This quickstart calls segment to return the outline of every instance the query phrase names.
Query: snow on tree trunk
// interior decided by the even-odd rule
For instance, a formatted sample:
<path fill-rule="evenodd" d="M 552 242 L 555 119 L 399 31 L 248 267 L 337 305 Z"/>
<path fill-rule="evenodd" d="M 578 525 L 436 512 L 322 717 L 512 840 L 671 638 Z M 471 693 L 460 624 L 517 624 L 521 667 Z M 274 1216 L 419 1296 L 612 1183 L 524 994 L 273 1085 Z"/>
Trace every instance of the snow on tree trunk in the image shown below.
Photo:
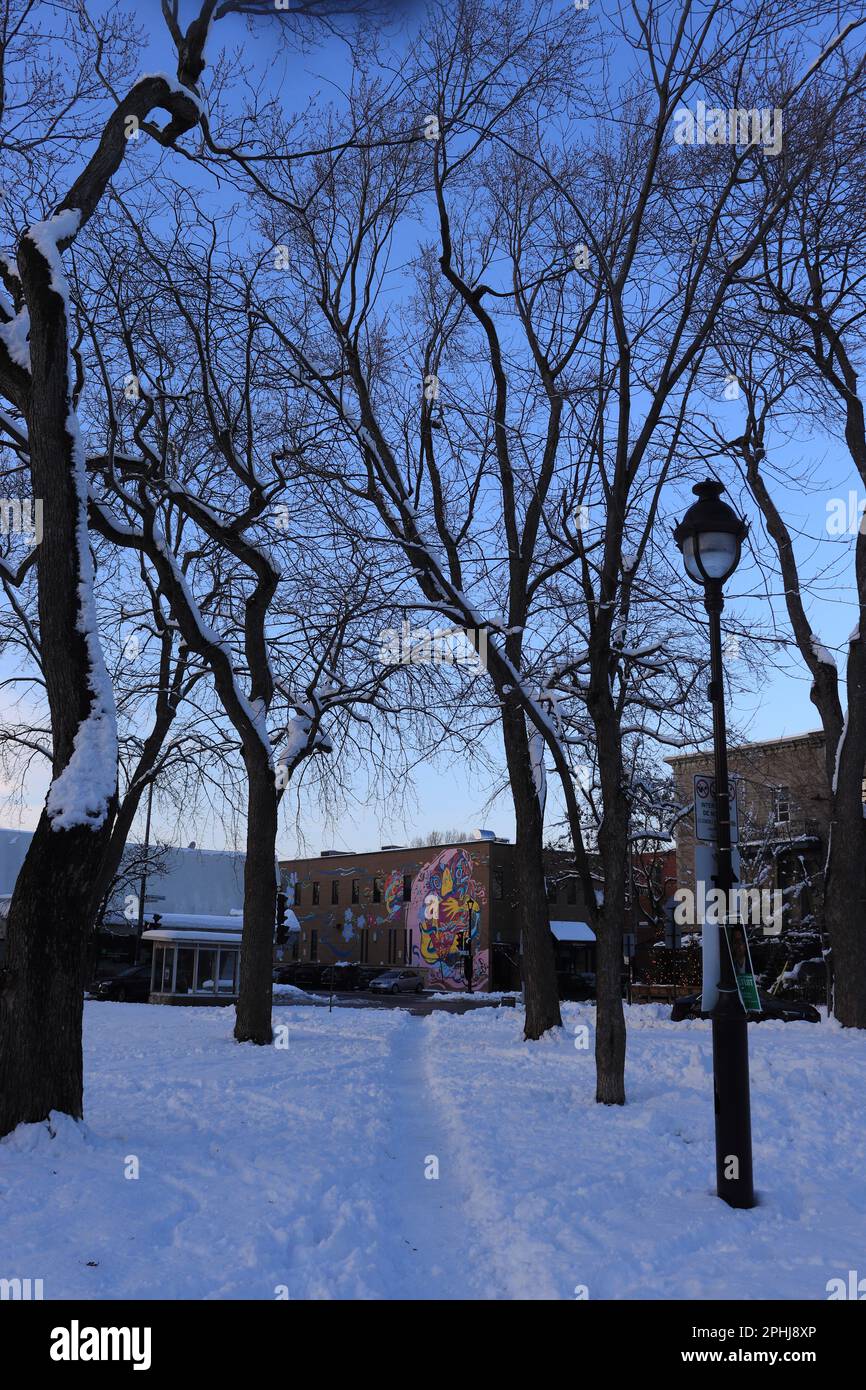
<path fill-rule="evenodd" d="M 0 1135 L 24 1121 L 42 1120 L 56 1109 L 80 1118 L 82 1111 L 81 1016 L 84 945 L 96 907 L 95 885 L 110 832 L 116 798 L 117 744 L 114 702 L 96 630 L 92 565 L 87 532 L 84 457 L 73 400 L 74 375 L 68 333 L 68 297 L 56 241 L 76 230 L 77 214 L 67 212 L 31 229 L 21 240 L 18 265 L 30 315 L 30 397 L 28 417 L 32 489 L 44 504 L 44 533 L 37 559 L 39 617 L 43 668 L 53 732 L 53 777 L 46 804 L 12 895 L 7 930 L 7 960 L 0 993 Z"/>

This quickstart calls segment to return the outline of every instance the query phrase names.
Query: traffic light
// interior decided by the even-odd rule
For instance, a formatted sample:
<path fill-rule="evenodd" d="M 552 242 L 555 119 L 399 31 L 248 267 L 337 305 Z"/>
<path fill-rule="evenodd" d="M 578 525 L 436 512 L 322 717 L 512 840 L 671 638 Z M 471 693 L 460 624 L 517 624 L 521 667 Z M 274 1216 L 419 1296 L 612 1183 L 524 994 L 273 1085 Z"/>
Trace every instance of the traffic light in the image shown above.
<path fill-rule="evenodd" d="M 281 891 L 277 895 L 276 926 L 276 944 L 281 946 L 286 944 L 288 937 L 288 933 L 286 921 L 287 905 L 287 894 Z"/>

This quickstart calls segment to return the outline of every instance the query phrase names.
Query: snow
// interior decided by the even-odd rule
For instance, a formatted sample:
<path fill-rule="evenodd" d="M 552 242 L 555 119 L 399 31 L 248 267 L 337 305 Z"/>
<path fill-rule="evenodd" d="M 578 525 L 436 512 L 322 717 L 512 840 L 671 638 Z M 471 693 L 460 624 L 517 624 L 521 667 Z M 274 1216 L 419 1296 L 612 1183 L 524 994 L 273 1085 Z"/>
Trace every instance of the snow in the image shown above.
<path fill-rule="evenodd" d="M 140 75 L 136 82 L 136 86 L 150 80 L 162 80 L 173 94 L 181 95 L 187 98 L 203 113 L 204 107 L 199 95 L 189 87 L 179 81 L 176 76 L 165 72 L 155 72 Z"/>
<path fill-rule="evenodd" d="M 327 998 L 310 994 L 296 986 L 286 983 L 274 983 L 272 988 L 274 997 L 291 1000 L 297 1003 L 303 1003 L 313 1005 L 323 1005 L 327 1007 L 329 1002 Z"/>
<path fill-rule="evenodd" d="M 840 769 L 841 759 L 848 728 L 848 713 L 846 712 L 843 723 L 842 731 L 836 748 L 834 764 L 834 771 L 832 779 L 832 791 L 835 796 L 838 789 L 838 781 Z M 829 844 L 828 846 L 828 863 L 829 861 Z"/>
<path fill-rule="evenodd" d="M 543 820 L 546 805 L 547 787 L 545 763 L 545 742 L 543 734 L 538 729 L 532 729 L 529 740 L 529 754 L 532 778 L 540 809 L 541 816 Z"/>
<path fill-rule="evenodd" d="M 98 632 L 94 590 L 94 573 L 87 518 L 87 484 L 84 441 L 72 399 L 73 366 L 70 359 L 67 365 L 69 412 L 64 426 L 71 445 L 78 512 L 76 525 L 79 573 L 77 626 L 85 640 L 88 662 L 88 683 L 91 695 L 90 711 L 78 727 L 69 761 L 51 785 L 45 804 L 53 831 L 86 825 L 95 830 L 103 825 L 117 787 L 118 746 L 116 712 L 112 685 L 106 669 Z M 52 269 L 52 287 L 66 299 L 68 320 L 68 295 L 57 245 L 45 229 L 53 226 L 55 239 L 72 234 L 80 216 L 77 212 L 59 215 L 27 232 L 44 253 Z"/>
<path fill-rule="evenodd" d="M 30 325 L 29 311 L 23 307 L 8 323 L 0 324 L 0 336 L 12 361 L 29 372 L 31 367 L 29 339 Z"/>
<path fill-rule="evenodd" d="M 833 653 L 826 647 L 820 641 L 815 634 L 810 634 L 810 644 L 814 655 L 817 661 L 821 664 L 836 668 L 837 664 Z"/>
<path fill-rule="evenodd" d="M 0 1270 L 45 1279 L 45 1298 L 275 1298 L 283 1288 L 290 1298 L 573 1299 L 578 1284 L 598 1298 L 827 1299 L 827 1281 L 862 1267 L 866 1225 L 863 1134 L 866 1123 L 866 1035 L 833 1024 L 763 1023 L 750 1028 L 755 1174 L 760 1203 L 753 1211 L 733 1211 L 715 1197 L 710 1025 L 699 1021 L 673 1025 L 660 1005 L 628 1008 L 627 1106 L 594 1104 L 593 1007 L 564 1004 L 565 1027 L 532 1044 L 523 1042 L 520 1007 L 416 1018 L 404 1010 L 275 1008 L 278 1043 L 285 1024 L 287 1047 L 240 1047 L 232 1041 L 233 1008 L 174 1009 L 90 1001 L 85 1004 L 86 1125 L 55 1115 L 51 1125 L 24 1125 L 0 1144 Z M 131 1155 L 139 1159 L 139 1178 L 125 1178 Z"/>
<path fill-rule="evenodd" d="M 68 313 L 69 305 L 69 293 L 58 242 L 74 239 L 81 223 L 81 213 L 79 209 L 66 209 L 43 221 L 34 223 L 29 226 L 25 235 L 37 248 L 47 264 L 50 272 L 50 288 L 62 297 Z"/>
<path fill-rule="evenodd" d="M 550 921 L 550 929 L 556 940 L 563 942 L 585 942 L 590 943 L 596 940 L 595 934 L 587 923 L 578 921 L 558 921 Z"/>
<path fill-rule="evenodd" d="M 84 443 L 73 401 L 74 367 L 68 352 L 66 369 L 67 387 L 67 415 L 64 428 L 70 445 L 77 506 L 76 541 L 80 578 L 78 588 L 79 608 L 77 626 L 86 643 L 91 701 L 89 711 L 78 727 L 69 761 L 51 785 L 45 802 L 52 828 L 58 830 L 87 825 L 94 829 L 103 826 L 116 789 L 118 757 L 116 715 L 112 686 L 105 667 L 98 634 L 93 590 L 94 575 L 87 520 L 87 481 Z M 59 243 L 74 240 L 82 218 L 79 209 L 64 209 L 44 221 L 31 224 L 25 234 L 39 252 L 48 268 L 50 288 L 62 299 L 69 337 L 70 298 Z"/>

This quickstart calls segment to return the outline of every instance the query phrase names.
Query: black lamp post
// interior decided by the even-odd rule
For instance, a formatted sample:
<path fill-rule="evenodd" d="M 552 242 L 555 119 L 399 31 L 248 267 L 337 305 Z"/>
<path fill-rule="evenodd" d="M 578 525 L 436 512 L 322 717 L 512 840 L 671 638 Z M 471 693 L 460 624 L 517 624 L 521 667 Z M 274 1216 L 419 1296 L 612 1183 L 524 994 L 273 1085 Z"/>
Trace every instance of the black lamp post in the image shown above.
<path fill-rule="evenodd" d="M 737 879 L 733 871 L 720 618 L 724 606 L 723 585 L 736 569 L 748 526 L 722 498 L 725 486 L 711 479 L 692 488 L 697 498 L 673 532 L 689 577 L 703 586 L 705 607 L 709 617 L 711 680 L 708 693 L 713 713 L 717 866 L 714 886 L 725 894 L 724 926 L 732 922 L 731 893 Z M 719 1196 L 734 1208 L 754 1207 L 751 1141 L 747 1020 L 736 984 L 730 951 L 726 940 L 720 942 L 720 975 L 718 1001 L 712 1011 L 717 1191 Z"/>

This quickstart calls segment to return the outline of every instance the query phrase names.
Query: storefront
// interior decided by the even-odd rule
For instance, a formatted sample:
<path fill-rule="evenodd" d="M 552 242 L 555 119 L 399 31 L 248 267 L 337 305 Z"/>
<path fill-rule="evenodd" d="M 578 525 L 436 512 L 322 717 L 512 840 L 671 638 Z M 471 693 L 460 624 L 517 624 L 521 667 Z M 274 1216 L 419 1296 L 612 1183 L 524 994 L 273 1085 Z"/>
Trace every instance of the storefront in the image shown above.
<path fill-rule="evenodd" d="M 596 937 L 586 922 L 553 920 L 549 923 L 554 942 L 557 979 L 560 998 L 570 999 L 587 997 L 590 992 L 594 993 L 595 977 L 595 955 Z"/>
<path fill-rule="evenodd" d="M 241 917 L 189 916 L 166 914 L 154 920 L 154 925 L 143 933 L 142 942 L 152 947 L 150 994 L 150 1003 L 197 1005 L 231 1004 L 237 1001 L 239 986 L 239 967 L 242 921 Z"/>

